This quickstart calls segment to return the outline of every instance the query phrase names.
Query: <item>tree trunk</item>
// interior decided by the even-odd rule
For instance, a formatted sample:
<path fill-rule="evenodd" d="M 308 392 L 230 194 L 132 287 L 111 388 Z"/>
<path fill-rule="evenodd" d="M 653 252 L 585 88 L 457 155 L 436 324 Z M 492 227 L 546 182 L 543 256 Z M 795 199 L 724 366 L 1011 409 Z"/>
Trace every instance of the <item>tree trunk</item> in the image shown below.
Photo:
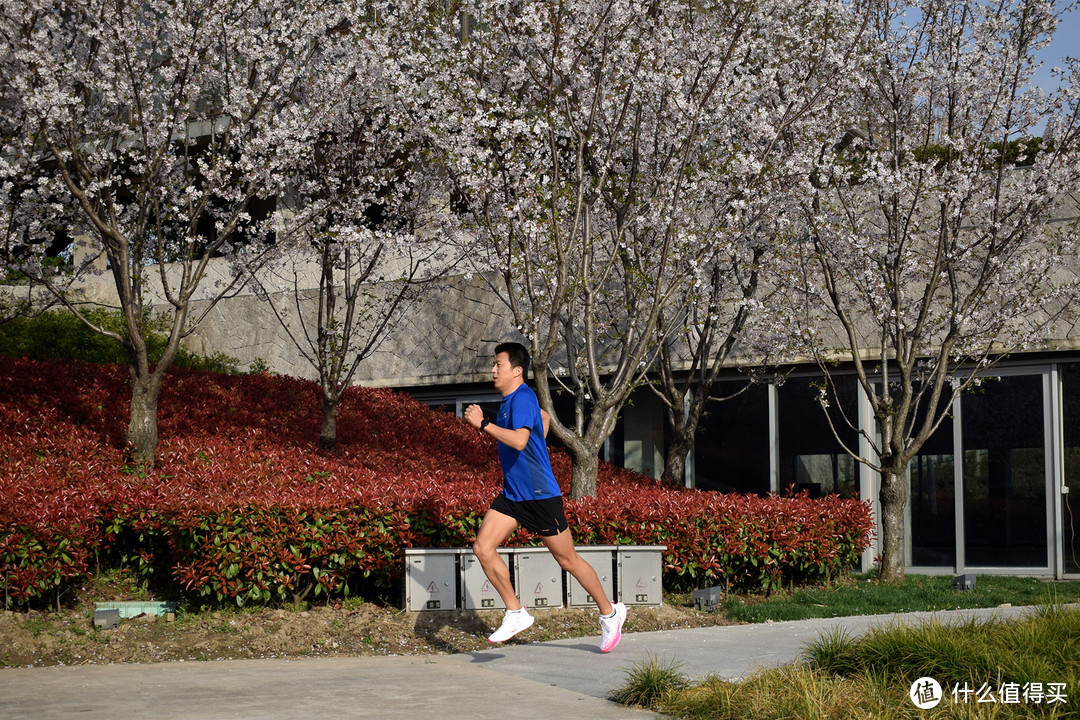
<path fill-rule="evenodd" d="M 906 468 L 897 468 L 893 467 L 884 469 L 881 474 L 881 487 L 879 493 L 881 520 L 882 557 L 879 575 L 880 582 L 893 583 L 902 583 L 905 575 L 905 540 L 904 513 L 907 497 Z"/>
<path fill-rule="evenodd" d="M 599 459 L 596 450 L 582 446 L 569 448 L 572 460 L 571 486 L 570 499 L 577 499 L 595 496 L 597 492 L 597 480 L 599 465 Z"/>
<path fill-rule="evenodd" d="M 685 398 L 686 393 L 675 384 L 669 349 L 666 344 L 659 361 L 661 373 L 661 379 L 659 395 L 664 406 L 666 426 L 664 446 L 664 466 L 662 477 L 663 482 L 682 487 L 685 483 L 685 460 L 690 448 L 690 439 L 687 435 Z"/>
<path fill-rule="evenodd" d="M 685 432 L 676 431 L 665 447 L 665 463 L 662 478 L 665 483 L 680 487 L 684 487 L 686 478 L 685 469 L 685 462 L 691 446 L 690 440 L 686 437 Z"/>
<path fill-rule="evenodd" d="M 139 378 L 136 372 L 132 370 L 132 392 L 129 424 L 125 439 L 132 462 L 147 468 L 153 468 L 155 451 L 158 443 L 157 410 L 161 384 L 153 378 Z"/>
<path fill-rule="evenodd" d="M 551 415 L 551 433 L 564 444 L 571 457 L 572 464 L 570 498 L 575 499 L 595 496 L 597 492 L 597 479 L 599 467 L 599 450 L 614 426 L 615 413 L 594 408 L 592 422 L 599 423 L 599 427 L 591 424 L 584 436 L 579 435 L 572 429 L 562 424 L 554 411 L 550 386 L 548 366 L 542 355 L 534 345 L 532 352 L 534 360 L 533 370 L 536 381 L 535 391 L 541 407 Z M 582 419 L 579 415 L 576 419 L 575 426 L 580 427 Z M 599 416 L 601 412 L 605 413 L 604 419 Z"/>
<path fill-rule="evenodd" d="M 319 442 L 322 449 L 333 452 L 336 448 L 336 441 L 337 437 L 336 424 L 340 397 L 331 397 L 325 394 L 322 399 L 322 418 L 320 436 Z"/>

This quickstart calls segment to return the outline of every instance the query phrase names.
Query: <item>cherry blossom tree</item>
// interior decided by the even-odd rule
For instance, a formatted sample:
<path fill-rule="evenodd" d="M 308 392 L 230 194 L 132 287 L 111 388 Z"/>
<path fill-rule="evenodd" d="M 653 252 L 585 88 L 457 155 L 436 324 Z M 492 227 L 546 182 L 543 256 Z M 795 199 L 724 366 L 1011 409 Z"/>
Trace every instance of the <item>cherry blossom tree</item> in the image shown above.
<path fill-rule="evenodd" d="M 400 318 L 422 298 L 422 290 L 452 265 L 444 235 L 448 221 L 445 186 L 428 156 L 428 122 L 418 122 L 408 106 L 418 76 L 399 60 L 409 51 L 397 45 L 397 28 L 386 22 L 385 13 L 372 13 L 343 30 L 333 74 L 318 78 L 307 94 L 322 93 L 318 104 L 329 109 L 313 126 L 315 139 L 288 166 L 289 199 L 274 231 L 278 242 L 287 244 L 293 251 L 268 263 L 259 258 L 247 269 L 274 316 L 318 376 L 322 401 L 320 445 L 332 451 L 337 443 L 336 421 L 340 400 L 361 362 L 372 354 Z"/>
<path fill-rule="evenodd" d="M 685 481 L 686 459 L 692 448 L 699 422 L 714 404 L 739 396 L 764 377 L 770 362 L 780 359 L 785 344 L 783 335 L 777 332 L 769 317 L 770 300 L 777 291 L 777 285 L 770 275 L 775 272 L 774 253 L 778 247 L 786 243 L 785 231 L 765 218 L 759 217 L 746 223 L 746 230 L 740 234 L 718 229 L 709 240 L 710 253 L 702 267 L 702 278 L 688 287 L 685 320 L 677 326 L 665 319 L 660 324 L 661 332 L 665 332 L 656 366 L 656 378 L 649 386 L 662 401 L 668 430 L 665 435 L 663 479 L 679 486 Z M 746 381 L 731 395 L 716 398 L 713 393 L 721 372 L 737 365 L 747 372 Z"/>
<path fill-rule="evenodd" d="M 797 329 L 831 385 L 835 360 L 849 361 L 871 406 L 879 434 L 862 434 L 873 451 L 868 456 L 853 446 L 844 450 L 880 474 L 881 580 L 900 581 L 904 574 L 904 521 L 909 462 L 950 412 L 954 398 L 1009 352 L 1040 347 L 1062 330 L 1058 323 L 1076 302 L 1076 224 L 1055 222 L 1064 198 L 1080 177 L 1080 107 L 1071 74 L 1061 91 L 1050 96 L 1028 85 L 1038 52 L 1053 35 L 1058 9 L 1052 0 L 1006 0 L 997 4 L 963 0 L 929 0 L 912 4 L 891 3 L 878 7 L 875 28 L 878 51 L 870 78 L 851 107 L 852 131 L 824 156 L 804 195 L 805 240 L 799 262 L 790 269 L 805 291 Z M 833 406 L 825 412 L 833 428 L 859 426 Z M 830 388 L 822 391 L 822 405 L 829 406 Z"/>
<path fill-rule="evenodd" d="M 215 258 L 231 258 L 242 246 L 249 259 L 271 245 L 262 223 L 283 189 L 279 165 L 300 153 L 312 136 L 306 128 L 320 109 L 306 102 L 304 92 L 315 76 L 333 71 L 319 62 L 343 21 L 361 13 L 349 3 L 297 3 L 280 0 L 179 2 L 175 0 L 11 0 L 0 11 L 0 105 L 5 109 L 2 141 L 4 204 L 24 208 L 17 232 L 21 272 L 45 285 L 55 297 L 97 331 L 110 334 L 81 314 L 76 285 L 105 256 L 127 330 L 114 336 L 128 349 L 132 391 L 131 414 L 126 436 L 134 461 L 152 465 L 157 441 L 157 404 L 162 382 L 183 340 L 218 299 L 237 289 L 244 276 L 237 271 L 210 278 Z M 66 243 L 87 237 L 90 252 L 60 272 L 49 272 L 43 261 L 47 247 L 59 238 Z M 154 363 L 148 354 L 141 324 L 149 313 L 164 313 L 168 338 L 163 354 Z M 194 299 L 209 300 L 195 313 Z"/>
<path fill-rule="evenodd" d="M 34 229 L 42 220 L 27 211 L 29 207 L 39 208 L 43 205 L 29 201 L 34 194 L 24 187 L 15 165 L 0 157 L 0 198 L 4 202 L 0 209 L 0 267 L 3 273 L 0 277 L 0 324 L 19 317 L 40 313 L 51 306 L 50 297 L 33 279 L 18 270 L 25 255 L 25 238 L 38 236 L 40 232 Z M 5 120 L 0 116 L 0 126 Z"/>
<path fill-rule="evenodd" d="M 797 207 L 792 195 L 817 159 L 823 139 L 836 136 L 845 122 L 838 110 L 861 78 L 864 38 L 869 14 L 863 9 L 844 10 L 829 3 L 794 4 L 770 3 L 727 19 L 723 61 L 715 69 L 727 90 L 707 133 L 710 148 L 703 155 L 708 172 L 691 219 L 683 218 L 683 227 L 693 227 L 704 249 L 677 307 L 686 308 L 684 317 L 664 318 L 659 327 L 663 337 L 652 388 L 663 402 L 667 423 L 664 478 L 681 485 L 699 421 L 712 403 L 724 401 L 711 393 L 721 372 L 738 364 L 751 374 L 736 396 L 758 380 L 769 362 L 781 359 L 788 345 L 783 327 L 773 316 L 774 299 L 785 285 L 776 256 L 784 253 L 799 229 Z"/>
<path fill-rule="evenodd" d="M 598 456 L 631 392 L 647 381 L 664 341 L 687 317 L 687 284 L 699 281 L 719 216 L 715 202 L 732 198 L 713 186 L 755 176 L 770 153 L 761 143 L 779 145 L 787 121 L 778 99 L 754 116 L 755 92 L 786 92 L 789 78 L 776 83 L 752 77 L 754 72 L 783 73 L 788 46 L 797 46 L 803 58 L 815 32 L 847 16 L 840 2 L 771 3 L 766 7 L 673 1 L 593 0 L 579 3 L 490 1 L 470 3 L 464 23 L 453 29 L 453 15 L 439 25 L 465 36 L 460 44 L 431 41 L 450 61 L 438 86 L 449 106 L 445 122 L 447 163 L 469 234 L 482 250 L 470 253 L 476 272 L 487 273 L 531 347 L 539 402 L 552 414 L 551 431 L 573 456 L 571 497 L 594 495 Z M 573 418 L 558 416 L 553 410 L 557 392 L 573 398 Z M 793 114 L 804 110 L 805 94 L 791 99 Z M 769 51 L 778 57 L 762 64 Z"/>

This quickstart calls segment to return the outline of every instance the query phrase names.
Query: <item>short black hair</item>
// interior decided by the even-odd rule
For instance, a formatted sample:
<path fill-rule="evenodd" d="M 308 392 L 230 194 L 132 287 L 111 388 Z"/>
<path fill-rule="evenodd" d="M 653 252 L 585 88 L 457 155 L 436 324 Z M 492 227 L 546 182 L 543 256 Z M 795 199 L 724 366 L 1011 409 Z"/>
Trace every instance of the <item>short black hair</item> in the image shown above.
<path fill-rule="evenodd" d="M 494 354 L 496 356 L 503 352 L 507 353 L 511 367 L 521 367 L 523 372 L 522 379 L 527 381 L 528 377 L 530 362 L 529 352 L 525 346 L 516 342 L 504 342 L 496 345 Z"/>

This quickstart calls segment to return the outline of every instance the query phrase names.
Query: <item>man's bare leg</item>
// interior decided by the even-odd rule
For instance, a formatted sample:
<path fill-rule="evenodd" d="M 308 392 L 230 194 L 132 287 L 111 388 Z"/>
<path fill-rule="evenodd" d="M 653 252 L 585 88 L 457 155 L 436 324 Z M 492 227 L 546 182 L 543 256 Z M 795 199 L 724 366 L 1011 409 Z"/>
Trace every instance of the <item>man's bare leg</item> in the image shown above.
<path fill-rule="evenodd" d="M 612 605 L 595 570 L 575 549 L 571 532 L 567 529 L 554 536 L 542 537 L 542 541 L 562 568 L 571 574 L 593 598 L 596 603 L 601 615 L 610 615 L 613 610 Z"/>
<path fill-rule="evenodd" d="M 522 605 L 513 589 L 508 566 L 499 554 L 498 549 L 517 528 L 518 524 L 516 519 L 495 510 L 489 509 L 482 522 L 473 546 L 473 551 L 480 563 L 489 581 L 499 594 L 507 609 L 512 611 L 521 609 Z"/>

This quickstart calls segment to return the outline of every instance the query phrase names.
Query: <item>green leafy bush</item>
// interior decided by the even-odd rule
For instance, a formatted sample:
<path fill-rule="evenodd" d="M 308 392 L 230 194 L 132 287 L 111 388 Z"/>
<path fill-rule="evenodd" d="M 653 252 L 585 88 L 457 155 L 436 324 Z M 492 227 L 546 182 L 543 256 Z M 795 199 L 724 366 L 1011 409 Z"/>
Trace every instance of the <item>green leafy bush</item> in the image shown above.
<path fill-rule="evenodd" d="M 35 360 L 77 360 L 94 363 L 124 363 L 128 362 L 126 350 L 119 341 L 96 332 L 88 327 L 70 312 L 59 310 L 45 312 L 33 318 L 18 317 L 0 325 L 0 355 L 11 357 L 23 357 Z M 102 309 L 92 309 L 85 313 L 90 321 L 113 332 L 122 332 L 123 323 L 120 314 Z M 159 353 L 164 342 L 150 344 Z"/>
<path fill-rule="evenodd" d="M 91 329 L 72 313 L 65 310 L 52 310 L 31 318 L 17 317 L 0 325 L 0 356 L 46 361 L 72 360 L 100 364 L 125 364 L 129 361 L 127 351 L 120 341 Z M 202 356 L 181 348 L 174 363 L 178 367 L 232 374 L 238 373 L 239 360 L 224 353 L 213 353 L 208 356 Z M 143 335 L 147 343 L 150 362 L 157 363 L 167 342 L 164 320 L 147 315 L 143 320 Z M 95 325 L 123 336 L 127 332 L 121 313 L 101 308 L 84 310 L 85 317 Z"/>

